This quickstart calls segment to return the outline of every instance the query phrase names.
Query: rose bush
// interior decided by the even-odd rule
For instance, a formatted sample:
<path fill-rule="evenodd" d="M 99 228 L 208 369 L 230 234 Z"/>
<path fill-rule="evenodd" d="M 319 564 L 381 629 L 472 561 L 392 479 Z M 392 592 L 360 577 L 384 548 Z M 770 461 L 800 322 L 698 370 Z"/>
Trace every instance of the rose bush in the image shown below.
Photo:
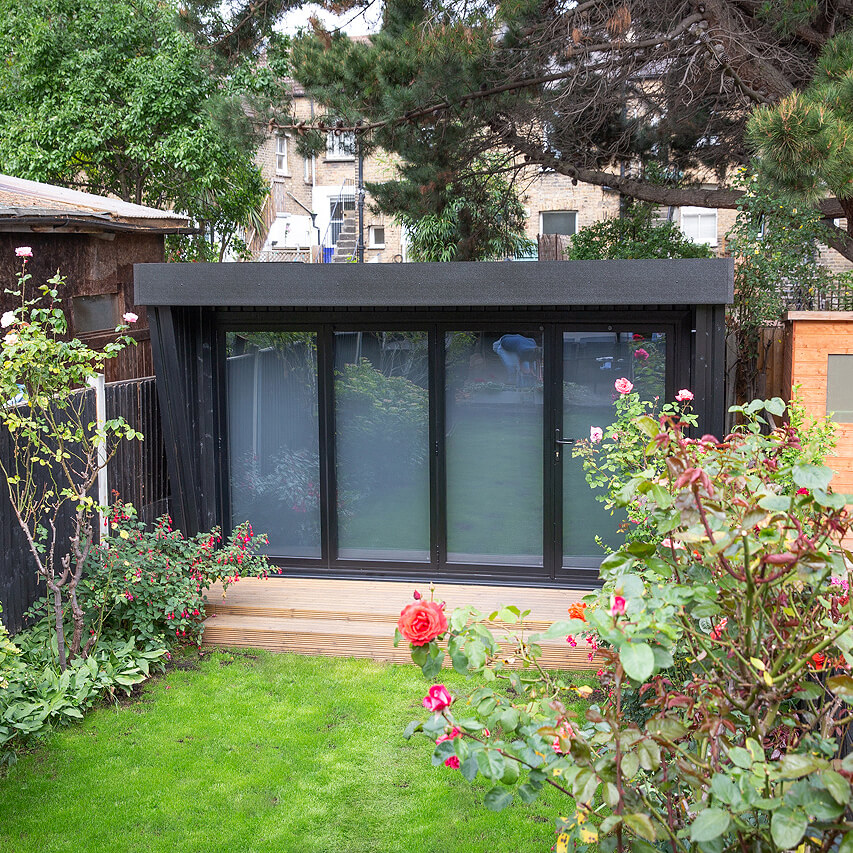
<path fill-rule="evenodd" d="M 853 851 L 853 757 L 842 748 L 847 727 L 853 719 L 853 607 L 848 592 L 853 554 L 839 544 L 852 527 L 843 496 L 831 492 L 829 469 L 802 459 L 802 436 L 790 423 L 772 428 L 765 421 L 779 409 L 775 400 L 750 405 L 743 425 L 723 439 L 687 437 L 677 413 L 637 419 L 644 463 L 626 479 L 614 500 L 625 505 L 643 495 L 651 537 L 626 543 L 601 564 L 603 587 L 572 607 L 571 618 L 536 636 L 525 629 L 526 613 L 507 607 L 486 617 L 467 606 L 451 613 L 446 631 L 415 651 L 426 676 L 436 676 L 447 654 L 456 670 L 483 679 L 473 693 L 441 703 L 426 720 L 413 721 L 406 733 L 422 732 L 434 741 L 433 763 L 454 765 L 469 782 L 481 775 L 492 783 L 484 804 L 499 810 L 517 798 L 528 803 L 547 785 L 570 797 L 557 825 L 557 850 L 722 852 L 747 851 Z M 599 673 L 601 686 L 583 715 L 572 712 L 569 699 L 592 692 L 538 666 L 541 640 L 593 636 L 604 664 Z M 628 716 L 624 700 L 629 689 L 640 696 L 644 717 Z M 497 622 L 515 627 L 499 643 Z"/>

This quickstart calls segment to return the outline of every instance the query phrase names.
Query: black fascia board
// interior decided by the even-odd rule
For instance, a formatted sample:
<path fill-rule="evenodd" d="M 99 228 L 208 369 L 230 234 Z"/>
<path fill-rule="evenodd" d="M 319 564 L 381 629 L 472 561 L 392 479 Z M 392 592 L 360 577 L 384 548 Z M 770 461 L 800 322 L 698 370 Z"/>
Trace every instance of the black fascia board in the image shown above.
<path fill-rule="evenodd" d="M 274 307 L 314 308 L 337 307 L 408 307 L 626 305 L 647 304 L 689 305 L 730 304 L 733 297 L 733 261 L 729 258 L 718 259 L 415 263 L 396 264 L 194 263 L 136 264 L 134 270 L 136 304 L 150 306 Z"/>

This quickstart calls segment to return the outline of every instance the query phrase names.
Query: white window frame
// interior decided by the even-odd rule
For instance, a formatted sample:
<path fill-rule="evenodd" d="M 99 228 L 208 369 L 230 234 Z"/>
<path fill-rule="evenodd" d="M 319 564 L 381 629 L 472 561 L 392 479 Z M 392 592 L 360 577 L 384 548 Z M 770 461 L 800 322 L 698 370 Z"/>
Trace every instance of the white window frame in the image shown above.
<path fill-rule="evenodd" d="M 544 224 L 546 214 L 574 214 L 574 230 L 571 235 L 559 235 L 562 236 L 572 236 L 577 233 L 578 227 L 578 211 L 569 209 L 562 209 L 558 210 L 543 210 L 539 212 L 539 235 L 545 235 Z"/>
<path fill-rule="evenodd" d="M 275 172 L 277 176 L 290 176 L 288 153 L 288 134 L 277 134 L 275 137 Z"/>
<path fill-rule="evenodd" d="M 337 132 L 331 131 L 327 133 L 326 154 L 325 160 L 330 161 L 353 161 L 356 157 L 355 133 L 352 131 L 343 131 Z"/>
<path fill-rule="evenodd" d="M 385 249 L 385 225 L 370 225 L 368 229 L 368 248 L 375 249 Z M 375 241 L 375 235 L 376 229 L 382 229 L 383 235 L 383 241 L 380 243 Z"/>
<path fill-rule="evenodd" d="M 690 206 L 682 206 L 679 211 L 679 226 L 684 236 L 692 242 L 698 244 L 704 244 L 714 248 L 718 246 L 718 210 L 713 208 Z M 713 216 L 713 238 L 702 239 L 702 219 L 709 219 Z M 691 221 L 689 228 L 685 228 L 685 216 L 691 219 L 696 216 L 696 228 L 694 229 Z"/>

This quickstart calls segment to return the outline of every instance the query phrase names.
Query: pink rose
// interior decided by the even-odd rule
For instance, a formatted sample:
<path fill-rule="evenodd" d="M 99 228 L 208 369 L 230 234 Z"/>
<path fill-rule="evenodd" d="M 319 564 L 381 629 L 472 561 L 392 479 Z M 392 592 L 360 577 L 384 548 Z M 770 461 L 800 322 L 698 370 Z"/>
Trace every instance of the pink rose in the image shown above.
<path fill-rule="evenodd" d="M 564 754 L 560 741 L 564 740 L 568 741 L 575 735 L 572 726 L 568 722 L 564 721 L 557 729 L 557 736 L 554 740 L 552 746 L 553 750 L 558 754 Z"/>
<path fill-rule="evenodd" d="M 633 390 L 634 386 L 627 378 L 621 377 L 623 378 L 618 379 L 614 384 L 615 389 L 621 394 L 628 394 Z"/>
<path fill-rule="evenodd" d="M 644 360 L 648 360 L 650 354 L 643 348 L 638 348 L 634 353 L 634 357 L 640 359 Z"/>
<path fill-rule="evenodd" d="M 449 733 L 444 734 L 439 737 L 436 741 L 436 745 L 440 744 L 443 742 L 453 739 L 461 734 L 460 730 L 454 726 Z"/>
<path fill-rule="evenodd" d="M 455 755 L 447 758 L 444 763 L 446 766 L 457 770 L 460 766 L 459 758 Z"/>
<path fill-rule="evenodd" d="M 680 402 L 688 402 L 694 400 L 694 394 L 687 389 L 682 389 L 678 391 L 676 396 L 676 400 Z"/>
<path fill-rule="evenodd" d="M 15 253 L 17 257 L 26 259 L 33 257 L 33 251 L 31 247 L 27 246 L 23 246 L 15 248 Z"/>
<path fill-rule="evenodd" d="M 610 612 L 613 616 L 624 614 L 626 610 L 626 602 L 625 598 L 619 595 L 612 596 Z"/>
<path fill-rule="evenodd" d="M 603 430 L 599 427 L 592 426 L 594 427 L 590 427 L 590 441 L 596 443 L 602 440 L 603 436 Z"/>
<path fill-rule="evenodd" d="M 138 315 L 132 312 L 128 312 L 124 314 L 122 318 L 124 322 L 128 324 L 132 324 L 138 321 Z"/>
<path fill-rule="evenodd" d="M 672 540 L 668 537 L 663 539 L 661 543 L 662 547 L 677 549 L 684 549 L 684 545 L 676 540 Z"/>
<path fill-rule="evenodd" d="M 802 487 L 797 490 L 796 494 L 799 495 L 809 495 L 810 493 L 809 489 L 805 488 L 806 487 Z"/>
<path fill-rule="evenodd" d="M 439 684 L 431 687 L 422 701 L 424 707 L 434 712 L 440 711 L 450 706 L 454 699 L 444 685 Z"/>

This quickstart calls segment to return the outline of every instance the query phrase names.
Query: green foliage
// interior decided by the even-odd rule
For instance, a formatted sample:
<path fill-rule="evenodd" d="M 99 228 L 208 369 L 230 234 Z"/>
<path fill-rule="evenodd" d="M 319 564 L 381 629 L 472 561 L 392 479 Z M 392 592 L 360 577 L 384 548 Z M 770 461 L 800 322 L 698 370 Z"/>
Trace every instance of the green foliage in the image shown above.
<path fill-rule="evenodd" d="M 853 757 L 838 758 L 842 737 L 853 716 L 853 605 L 849 596 L 851 553 L 838 544 L 851 531 L 845 496 L 831 492 L 832 471 L 799 455 L 805 438 L 789 423 L 770 429 L 769 420 L 785 415 L 784 402 L 774 398 L 738 408 L 746 422 L 723 440 L 686 438 L 679 417 L 638 418 L 645 464 L 632 471 L 616 502 L 628 506 L 641 495 L 653 537 L 629 542 L 602 562 L 603 588 L 568 609 L 570 618 L 537 635 L 524 630 L 528 614 L 510 606 L 486 617 L 467 606 L 452 612 L 446 632 L 412 652 L 430 678 L 448 653 L 456 670 L 479 676 L 483 682 L 469 696 L 443 699 L 427 720 L 411 723 L 407 733 L 422 732 L 436 742 L 433 763 L 451 762 L 468 781 L 484 775 L 495 786 L 485 805 L 500 809 L 516 798 L 529 803 L 548 785 L 574 800 L 557 820 L 558 850 L 671 849 L 677 853 L 794 849 L 808 836 L 807 846 L 825 850 L 853 845 L 853 823 L 849 819 Z M 571 645 L 584 637 L 599 652 L 604 696 L 580 716 L 570 711 L 569 700 L 583 690 L 538 667 L 541 640 L 567 637 Z M 627 689 L 641 692 L 643 714 L 622 702 Z M 496 641 L 507 628 L 509 649 Z M 523 669 L 507 668 L 513 657 L 523 663 Z M 511 694 L 495 689 L 504 682 L 512 686 Z"/>
<path fill-rule="evenodd" d="M 118 693 L 130 694 L 133 687 L 146 679 L 152 671 L 162 670 L 166 648 L 140 642 L 132 635 L 126 639 L 101 639 L 94 644 L 86 658 L 77 657 L 60 673 L 55 664 L 55 643 L 49 617 L 44 617 L 34 626 L 15 637 L 19 650 L 6 673 L 6 683 L 0 691 L 0 746 L 20 746 L 52 729 L 69 724 L 82 718 L 85 711 L 107 698 L 112 698 Z"/>
<path fill-rule="evenodd" d="M 770 185 L 799 199 L 814 202 L 827 194 L 853 201 L 853 30 L 838 33 L 824 45 L 813 80 L 803 91 L 793 92 L 775 105 L 757 108 L 748 122 L 748 138 L 758 154 L 758 163 L 763 176 Z"/>
<path fill-rule="evenodd" d="M 53 597 L 60 667 L 66 667 L 66 647 L 62 613 L 64 595 L 73 614 L 73 634 L 68 652 L 71 658 L 82 651 L 83 614 L 75 593 L 92 549 L 92 519 L 99 508 L 90 495 L 98 475 L 124 440 L 142 440 L 142 436 L 121 417 L 93 423 L 86 414 L 85 398 L 81 390 L 102 371 L 106 361 L 117 356 L 133 340 L 125 334 L 128 324 L 117 326 L 115 337 L 96 352 L 77 339 L 67 339 L 67 321 L 57 303 L 63 280 L 59 274 L 33 290 L 26 267 L 29 247 L 16 250 L 24 257 L 16 288 L 6 291 L 19 297 L 20 306 L 3 314 L 2 327 L 9 329 L 2 341 L 0 381 L 0 420 L 10 435 L 11 453 L 0 460 L 0 466 L 15 515 L 28 543 L 39 574 Z M 67 544 L 57 540 L 59 518 L 73 517 L 73 534 Z"/>
<path fill-rule="evenodd" d="M 586 481 L 593 490 L 604 490 L 595 498 L 612 512 L 624 506 L 627 512 L 627 522 L 621 526 L 629 541 L 645 541 L 656 536 L 656 530 L 650 526 L 645 495 L 640 495 L 626 504 L 624 497 L 626 485 L 638 472 L 643 472 L 651 481 L 665 473 L 665 461 L 657 457 L 649 441 L 657 431 L 659 417 L 679 416 L 684 426 L 696 426 L 697 418 L 690 410 L 690 401 L 661 404 L 659 397 L 644 397 L 637 390 L 627 394 L 620 394 L 615 403 L 615 421 L 603 429 L 600 440 L 586 439 L 577 443 L 573 451 L 573 457 L 581 457 Z"/>
<path fill-rule="evenodd" d="M 628 206 L 623 216 L 603 220 L 581 228 L 572 238 L 566 257 L 570 260 L 603 259 L 692 258 L 707 258 L 713 256 L 710 248 L 704 244 L 697 244 L 686 238 L 676 224 L 668 221 L 657 223 L 653 221 L 655 207 L 649 203 L 634 202 Z"/>
<path fill-rule="evenodd" d="M 112 638 L 138 637 L 144 642 L 167 647 L 181 639 L 201 643 L 206 591 L 217 581 L 225 588 L 243 577 L 267 577 L 269 569 L 267 558 L 256 550 L 267 542 L 266 535 L 255 536 L 248 521 L 238 525 L 223 544 L 219 528 L 189 538 L 173 528 L 169 516 L 160 517 L 150 531 L 138 520 L 134 508 L 127 504 L 116 504 L 111 509 L 110 534 L 99 547 L 81 584 L 79 595 L 93 633 Z"/>
<path fill-rule="evenodd" d="M 727 235 L 728 250 L 735 258 L 735 299 L 728 316 L 728 332 L 734 339 L 737 356 L 736 394 L 739 401 L 752 399 L 758 390 L 755 384 L 764 328 L 781 320 L 791 297 L 801 304 L 808 304 L 829 287 L 850 280 L 849 276 L 835 276 L 817 260 L 818 245 L 826 235 L 818 212 L 786 201 L 754 175 L 743 179 L 744 194 L 739 202 L 736 221 Z"/>
<path fill-rule="evenodd" d="M 273 70 L 283 71 L 280 61 L 264 70 L 250 56 L 222 77 L 189 35 L 176 28 L 177 5 L 157 0 L 0 0 L 0 120 L 5 131 L 0 136 L 0 171 L 21 177 L 75 187 L 142 204 L 173 207 L 192 216 L 224 252 L 238 228 L 248 226 L 268 191 L 251 157 L 257 138 L 245 111 L 248 105 L 261 120 L 269 116 L 260 102 L 274 103 L 284 96 Z"/>
<path fill-rule="evenodd" d="M 398 181 L 395 186 L 370 186 L 381 208 L 396 216 L 407 228 L 410 258 L 416 261 L 490 261 L 518 257 L 536 247 L 525 235 L 526 213 L 515 186 L 499 174 L 489 174 L 489 165 L 485 161 L 481 166 L 487 174 L 460 177 L 435 192 L 426 210 L 423 194 L 416 194 L 414 205 L 405 183 L 407 166 L 399 167 L 404 179 L 403 185 Z"/>

